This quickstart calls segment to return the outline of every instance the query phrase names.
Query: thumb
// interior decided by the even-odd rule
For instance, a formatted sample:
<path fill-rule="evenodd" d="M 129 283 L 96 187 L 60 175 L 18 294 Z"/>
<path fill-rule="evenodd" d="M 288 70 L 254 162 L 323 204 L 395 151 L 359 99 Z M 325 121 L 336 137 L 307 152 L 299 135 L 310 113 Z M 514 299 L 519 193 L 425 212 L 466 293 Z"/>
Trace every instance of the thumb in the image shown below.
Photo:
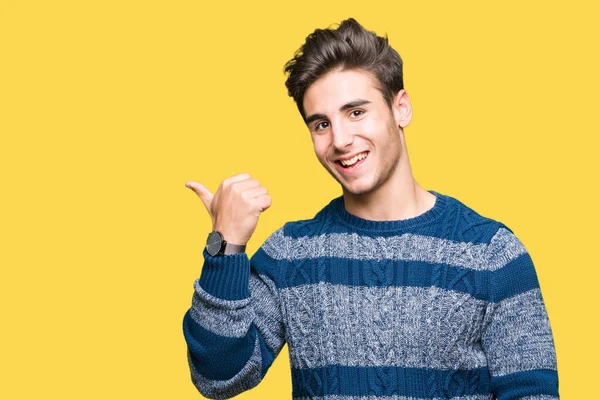
<path fill-rule="evenodd" d="M 193 181 L 189 181 L 184 185 L 194 191 L 202 201 L 207 210 L 212 218 L 211 209 L 211 205 L 214 195 L 206 187 L 201 184 Z"/>

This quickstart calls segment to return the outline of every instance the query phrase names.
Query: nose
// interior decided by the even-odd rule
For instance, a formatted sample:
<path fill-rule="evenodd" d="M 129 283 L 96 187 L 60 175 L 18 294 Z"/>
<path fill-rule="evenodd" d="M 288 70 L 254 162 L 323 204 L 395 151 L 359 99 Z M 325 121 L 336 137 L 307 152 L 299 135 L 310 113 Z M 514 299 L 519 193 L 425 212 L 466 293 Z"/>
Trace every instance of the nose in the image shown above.
<path fill-rule="evenodd" d="M 332 126 L 332 146 L 337 150 L 342 152 L 348 147 L 352 144 L 354 138 L 353 134 L 348 127 L 346 127 L 342 124 L 337 124 L 336 126 Z"/>

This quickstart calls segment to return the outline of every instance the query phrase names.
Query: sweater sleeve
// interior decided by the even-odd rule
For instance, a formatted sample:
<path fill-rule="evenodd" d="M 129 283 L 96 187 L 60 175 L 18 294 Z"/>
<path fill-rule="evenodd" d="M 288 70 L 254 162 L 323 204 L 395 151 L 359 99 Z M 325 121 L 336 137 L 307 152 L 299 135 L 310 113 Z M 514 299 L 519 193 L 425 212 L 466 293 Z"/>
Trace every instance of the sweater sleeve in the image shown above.
<path fill-rule="evenodd" d="M 485 251 L 488 271 L 490 269 L 489 290 L 490 300 L 486 309 L 482 339 L 482 345 L 487 358 L 492 392 L 498 400 L 524 399 L 529 400 L 554 400 L 559 398 L 556 358 L 553 338 L 549 320 L 542 296 L 533 262 L 527 250 L 511 230 L 501 224 Z"/>
<path fill-rule="evenodd" d="M 263 378 L 284 344 L 284 328 L 277 290 L 275 286 L 278 262 L 283 251 L 283 227 L 269 237 L 251 259 L 244 253 L 212 257 L 204 250 L 204 262 L 200 278 L 195 281 L 191 308 L 185 314 L 183 320 L 183 331 L 187 346 L 187 357 L 193 384 L 204 397 L 218 399 L 230 398 L 257 385 Z"/>

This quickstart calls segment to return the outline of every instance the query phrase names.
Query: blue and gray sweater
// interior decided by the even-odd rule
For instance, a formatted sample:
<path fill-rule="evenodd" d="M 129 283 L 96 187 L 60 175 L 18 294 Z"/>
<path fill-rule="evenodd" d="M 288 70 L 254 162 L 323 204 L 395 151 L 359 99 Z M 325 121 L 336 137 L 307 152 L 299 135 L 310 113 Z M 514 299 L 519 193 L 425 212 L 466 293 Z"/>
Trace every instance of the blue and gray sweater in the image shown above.
<path fill-rule="evenodd" d="M 294 399 L 367 400 L 459 399 L 464 400 L 514 399 L 551 400 L 559 398 L 555 350 L 551 329 L 532 259 L 521 241 L 502 223 L 482 216 L 452 197 L 430 190 L 437 197 L 433 208 L 414 218 L 395 221 L 370 221 L 346 212 L 342 196 L 334 199 L 311 219 L 289 222 L 272 234 L 249 260 L 246 253 L 212 257 L 205 251 L 201 277 L 195 281 L 192 305 L 183 318 L 183 328 L 192 382 L 206 398 L 227 399 L 258 385 L 286 342 L 289 350 Z"/>

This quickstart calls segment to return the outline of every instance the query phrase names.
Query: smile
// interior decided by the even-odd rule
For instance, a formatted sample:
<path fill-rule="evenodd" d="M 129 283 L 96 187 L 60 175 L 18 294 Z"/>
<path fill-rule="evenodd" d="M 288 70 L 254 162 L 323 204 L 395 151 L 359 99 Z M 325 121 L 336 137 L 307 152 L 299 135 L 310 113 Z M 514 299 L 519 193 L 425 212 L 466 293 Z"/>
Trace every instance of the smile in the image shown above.
<path fill-rule="evenodd" d="M 336 163 L 339 169 L 345 173 L 350 173 L 355 171 L 364 163 L 368 156 L 369 152 L 368 151 L 358 154 L 352 158 L 347 160 L 337 160 Z"/>

